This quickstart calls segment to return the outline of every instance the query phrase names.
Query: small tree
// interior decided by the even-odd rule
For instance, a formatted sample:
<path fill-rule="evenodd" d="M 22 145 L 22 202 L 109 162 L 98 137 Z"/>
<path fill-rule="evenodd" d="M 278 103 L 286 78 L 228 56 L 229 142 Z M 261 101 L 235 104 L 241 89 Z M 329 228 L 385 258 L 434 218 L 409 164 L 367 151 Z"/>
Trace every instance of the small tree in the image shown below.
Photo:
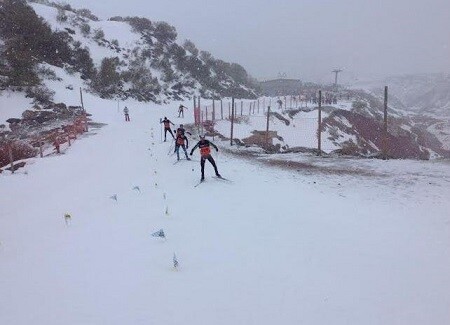
<path fill-rule="evenodd" d="M 116 56 L 111 58 L 105 58 L 102 60 L 100 68 L 93 84 L 94 89 L 98 92 L 104 97 L 109 98 L 118 93 L 122 85 L 121 81 L 121 77 L 118 71 L 118 68 L 120 64 L 120 60 Z"/>
<path fill-rule="evenodd" d="M 58 8 L 57 18 L 56 16 L 56 18 L 58 22 L 62 23 L 67 22 L 68 18 L 68 17 L 65 12 L 65 10 Z"/>
<path fill-rule="evenodd" d="M 83 36 L 87 37 L 90 33 L 91 32 L 91 28 L 89 24 L 87 23 L 82 23 L 80 27 L 81 32 Z"/>
<path fill-rule="evenodd" d="M 173 43 L 176 39 L 177 35 L 176 29 L 172 26 L 165 22 L 157 22 L 155 25 L 154 35 L 158 41 L 162 43 L 167 44 Z"/>
<path fill-rule="evenodd" d="M 193 42 L 189 40 L 185 40 L 184 44 L 183 42 L 183 47 L 186 51 L 190 52 L 193 56 L 198 56 L 199 54 L 199 50 L 198 50 Z"/>
<path fill-rule="evenodd" d="M 357 100 L 352 102 L 352 108 L 356 110 L 356 111 L 360 111 L 365 109 L 366 107 L 367 109 L 367 103 L 365 101 Z"/>
<path fill-rule="evenodd" d="M 93 35 L 94 40 L 98 41 L 96 42 L 103 40 L 105 38 L 105 34 L 104 34 L 103 30 L 99 29 L 95 29 L 94 32 L 94 37 Z"/>

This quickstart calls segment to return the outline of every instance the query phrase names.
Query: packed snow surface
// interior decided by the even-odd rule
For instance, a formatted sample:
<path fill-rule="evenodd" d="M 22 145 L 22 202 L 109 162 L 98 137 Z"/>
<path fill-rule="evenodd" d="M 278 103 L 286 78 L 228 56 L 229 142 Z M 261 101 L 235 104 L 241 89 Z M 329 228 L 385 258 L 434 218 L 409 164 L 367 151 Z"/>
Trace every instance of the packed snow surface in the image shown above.
<path fill-rule="evenodd" d="M 443 324 L 450 323 L 450 264 L 449 163 L 437 162 L 331 160 L 311 158 L 324 168 L 366 168 L 369 175 L 277 169 L 257 160 L 246 160 L 220 152 L 214 154 L 221 174 L 234 182 L 214 179 L 211 165 L 206 165 L 206 182 L 194 188 L 200 177 L 198 151 L 190 162 L 183 160 L 175 164 L 170 141 L 161 143 L 160 117 L 167 116 L 176 124 L 192 121 L 192 108 L 185 119 L 175 118 L 177 105 L 163 107 L 122 102 L 118 111 L 117 102 L 100 100 L 86 94 L 85 104 L 95 121 L 107 123 L 104 127 L 92 130 L 63 154 L 28 160 L 27 166 L 13 175 L 5 171 L 0 178 L 0 324 Z M 124 122 L 122 111 L 125 104 L 130 110 L 131 122 Z M 164 229 L 166 240 L 150 236 L 160 229 Z M 177 271 L 173 267 L 174 252 L 179 263 Z M 192 148 L 197 140 L 190 136 Z M 66 212 L 71 218 L 65 221 Z"/>

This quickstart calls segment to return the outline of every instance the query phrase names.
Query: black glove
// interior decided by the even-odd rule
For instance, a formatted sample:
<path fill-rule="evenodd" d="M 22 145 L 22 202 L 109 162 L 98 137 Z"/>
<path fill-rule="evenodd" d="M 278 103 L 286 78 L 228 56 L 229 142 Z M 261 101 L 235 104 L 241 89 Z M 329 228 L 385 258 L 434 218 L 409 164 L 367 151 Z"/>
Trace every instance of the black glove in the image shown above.
<path fill-rule="evenodd" d="M 192 150 L 190 153 L 190 156 L 194 155 L 193 154 Z"/>
<path fill-rule="evenodd" d="M 217 147 L 216 150 L 217 153 L 219 151 Z"/>

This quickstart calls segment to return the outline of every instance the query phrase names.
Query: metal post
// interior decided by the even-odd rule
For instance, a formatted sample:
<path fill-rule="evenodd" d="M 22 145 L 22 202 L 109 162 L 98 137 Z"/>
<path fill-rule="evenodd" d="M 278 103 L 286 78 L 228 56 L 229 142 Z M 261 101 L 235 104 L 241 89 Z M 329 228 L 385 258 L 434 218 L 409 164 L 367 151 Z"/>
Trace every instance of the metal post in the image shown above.
<path fill-rule="evenodd" d="M 230 140 L 230 144 L 232 147 L 233 143 L 233 136 L 234 120 L 234 97 L 232 97 L 231 112 L 231 123 Z"/>
<path fill-rule="evenodd" d="M 84 107 L 83 96 L 82 92 L 82 88 L 80 86 L 80 96 L 81 104 L 83 112 L 86 112 Z"/>
<path fill-rule="evenodd" d="M 220 102 L 221 114 L 221 118 L 223 121 L 223 102 L 221 98 Z"/>
<path fill-rule="evenodd" d="M 215 119 L 215 101 L 213 98 L 212 107 L 212 120 L 214 123 Z"/>
<path fill-rule="evenodd" d="M 318 140 L 318 155 L 321 156 L 321 110 L 322 96 L 322 92 L 323 91 L 319 90 L 319 98 L 318 115 L 318 128 L 317 132 Z"/>
<path fill-rule="evenodd" d="M 384 97 L 384 117 L 383 136 L 383 158 L 384 160 L 388 159 L 388 152 L 387 154 L 388 148 L 387 149 L 388 144 L 388 117 L 387 113 L 388 105 L 388 86 L 385 86 Z"/>
<path fill-rule="evenodd" d="M 267 112 L 266 129 L 266 144 L 268 147 L 269 143 L 269 122 L 270 110 L 270 106 L 268 106 Z"/>

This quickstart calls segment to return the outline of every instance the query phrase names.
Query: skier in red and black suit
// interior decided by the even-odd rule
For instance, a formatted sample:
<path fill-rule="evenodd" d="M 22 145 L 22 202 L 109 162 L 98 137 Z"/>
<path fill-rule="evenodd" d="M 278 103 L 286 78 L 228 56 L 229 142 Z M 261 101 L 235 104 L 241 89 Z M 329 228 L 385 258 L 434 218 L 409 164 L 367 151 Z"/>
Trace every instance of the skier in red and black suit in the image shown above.
<path fill-rule="evenodd" d="M 185 133 L 190 134 L 188 135 L 192 136 L 192 134 L 184 129 L 183 124 L 180 124 L 180 127 L 176 130 L 177 134 L 179 132 L 181 132 L 182 135 L 185 135 Z"/>
<path fill-rule="evenodd" d="M 164 142 L 166 142 L 166 135 L 168 131 L 172 136 L 174 140 L 175 138 L 172 131 L 170 127 L 170 124 L 174 125 L 167 117 L 163 117 L 165 118 L 159 122 L 164 124 Z"/>
<path fill-rule="evenodd" d="M 174 151 L 177 155 L 177 160 L 180 160 L 179 155 L 179 150 L 180 146 L 181 146 L 185 154 L 187 160 L 191 160 L 188 156 L 187 152 L 188 146 L 188 141 L 187 137 L 181 132 L 183 131 L 177 130 L 175 142 L 175 151 Z"/>
<path fill-rule="evenodd" d="M 221 176 L 218 171 L 216 164 L 212 156 L 211 155 L 211 151 L 210 146 L 213 146 L 218 152 L 218 147 L 214 144 L 208 140 L 206 140 L 204 136 L 200 136 L 200 140 L 192 149 L 190 153 L 191 157 L 196 148 L 200 149 L 201 158 L 200 163 L 201 161 L 201 181 L 205 180 L 204 179 L 204 174 L 205 160 L 207 159 L 212 165 L 214 167 L 215 173 L 217 177 L 221 177 Z"/>

